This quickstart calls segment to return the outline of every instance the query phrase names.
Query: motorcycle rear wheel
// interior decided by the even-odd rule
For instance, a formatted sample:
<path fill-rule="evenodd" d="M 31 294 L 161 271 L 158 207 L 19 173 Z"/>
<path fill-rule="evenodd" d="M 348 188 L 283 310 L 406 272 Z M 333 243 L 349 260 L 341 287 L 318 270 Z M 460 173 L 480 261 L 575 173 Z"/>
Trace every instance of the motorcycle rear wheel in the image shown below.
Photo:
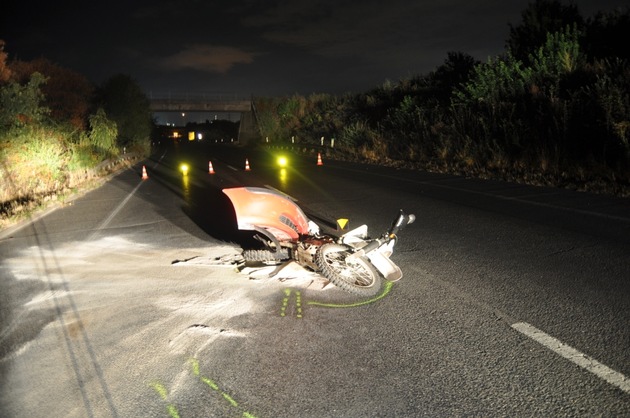
<path fill-rule="evenodd" d="M 258 250 L 244 250 L 242 254 L 244 261 L 259 262 L 275 264 L 278 264 L 285 260 L 289 259 L 289 255 L 288 250 L 283 248 L 276 252 L 264 249 Z"/>
<path fill-rule="evenodd" d="M 324 277 L 325 277 L 336 286 L 344 290 L 354 294 L 366 297 L 374 296 L 379 293 L 383 285 L 383 279 L 366 257 L 361 257 L 354 259 L 352 263 L 346 262 L 346 258 L 352 254 L 347 246 L 331 243 L 322 245 L 315 254 L 315 262 Z"/>

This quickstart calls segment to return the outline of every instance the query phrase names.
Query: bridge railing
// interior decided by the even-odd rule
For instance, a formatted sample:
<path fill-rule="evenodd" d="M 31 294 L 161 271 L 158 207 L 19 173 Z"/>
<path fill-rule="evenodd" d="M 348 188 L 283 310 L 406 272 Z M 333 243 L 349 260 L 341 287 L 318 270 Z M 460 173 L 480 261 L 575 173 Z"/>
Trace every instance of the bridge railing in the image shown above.
<path fill-rule="evenodd" d="M 169 101 L 179 102 L 180 101 L 192 102 L 197 101 L 244 101 L 251 100 L 251 96 L 247 96 L 239 93 L 221 92 L 149 92 L 148 97 L 150 100 Z"/>

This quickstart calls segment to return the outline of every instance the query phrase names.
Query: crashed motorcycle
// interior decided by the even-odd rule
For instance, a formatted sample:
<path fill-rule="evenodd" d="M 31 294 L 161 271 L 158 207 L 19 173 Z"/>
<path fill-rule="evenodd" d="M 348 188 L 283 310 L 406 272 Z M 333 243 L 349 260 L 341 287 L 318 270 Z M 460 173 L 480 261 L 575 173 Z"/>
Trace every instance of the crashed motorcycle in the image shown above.
<path fill-rule="evenodd" d="M 387 231 L 378 238 L 369 238 L 367 226 L 363 225 L 342 234 L 321 232 L 325 227 L 308 218 L 300 207 L 286 195 L 270 189 L 254 187 L 223 188 L 223 193 L 227 195 L 235 210 L 238 230 L 251 231 L 260 245 L 256 248 L 244 248 L 242 254 L 245 262 L 260 262 L 268 264 L 279 264 L 294 261 L 300 265 L 320 274 L 336 286 L 348 292 L 365 297 L 373 296 L 379 293 L 385 281 L 398 281 L 402 276 L 402 271 L 390 258 L 400 230 L 415 221 L 415 216 L 400 211 Z"/>

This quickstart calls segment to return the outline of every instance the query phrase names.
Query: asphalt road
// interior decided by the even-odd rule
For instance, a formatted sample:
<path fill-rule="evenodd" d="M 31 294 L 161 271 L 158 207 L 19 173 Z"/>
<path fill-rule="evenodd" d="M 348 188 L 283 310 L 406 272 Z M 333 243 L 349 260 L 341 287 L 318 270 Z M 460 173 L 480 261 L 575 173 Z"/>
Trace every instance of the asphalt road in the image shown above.
<path fill-rule="evenodd" d="M 575 416 L 630 416 L 630 201 L 576 192 L 331 161 L 325 157 L 318 167 L 314 153 L 302 158 L 280 149 L 249 151 L 233 147 L 200 147 L 186 144 L 156 151 L 154 157 L 112 178 L 105 185 L 27 224 L 0 233 L 0 417 L 240 417 Z M 418 221 L 402 232 L 392 259 L 403 269 L 404 278 L 374 300 L 360 300 L 328 285 L 318 276 L 293 268 L 269 279 L 261 272 L 239 271 L 229 261 L 246 238 L 236 230 L 233 210 L 220 189 L 242 185 L 276 188 L 294 197 L 307 212 L 324 219 L 350 218 L 351 228 L 366 223 L 374 236 L 385 230 L 399 209 L 416 214 Z M 280 152 L 290 156 L 290 166 L 282 171 L 273 162 Z M 192 168 L 186 177 L 177 169 L 185 161 Z M 149 179 L 140 179 L 144 165 Z"/>

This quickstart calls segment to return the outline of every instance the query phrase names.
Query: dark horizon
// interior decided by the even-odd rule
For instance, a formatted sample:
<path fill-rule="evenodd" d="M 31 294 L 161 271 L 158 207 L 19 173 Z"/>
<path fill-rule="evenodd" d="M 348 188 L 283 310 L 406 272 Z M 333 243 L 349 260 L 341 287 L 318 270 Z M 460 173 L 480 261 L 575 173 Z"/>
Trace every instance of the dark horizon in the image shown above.
<path fill-rule="evenodd" d="M 529 0 L 505 2 L 499 0 L 471 1 L 455 0 L 411 4 L 403 0 L 392 0 L 385 9 L 379 2 L 286 0 L 273 3 L 223 0 L 212 4 L 159 2 L 110 2 L 106 4 L 43 4 L 33 7 L 30 3 L 11 1 L 3 13 L 0 38 L 6 42 L 5 49 L 11 59 L 30 60 L 41 57 L 82 74 L 97 85 L 117 73 L 127 74 L 136 80 L 147 95 L 175 92 L 199 92 L 265 96 L 322 93 L 338 94 L 362 92 L 392 82 L 433 71 L 444 62 L 449 51 L 463 52 L 483 61 L 504 51 L 510 24 L 517 25 Z M 574 2 L 583 17 L 588 18 L 598 11 L 609 11 L 628 5 L 624 0 L 579 0 Z"/>

